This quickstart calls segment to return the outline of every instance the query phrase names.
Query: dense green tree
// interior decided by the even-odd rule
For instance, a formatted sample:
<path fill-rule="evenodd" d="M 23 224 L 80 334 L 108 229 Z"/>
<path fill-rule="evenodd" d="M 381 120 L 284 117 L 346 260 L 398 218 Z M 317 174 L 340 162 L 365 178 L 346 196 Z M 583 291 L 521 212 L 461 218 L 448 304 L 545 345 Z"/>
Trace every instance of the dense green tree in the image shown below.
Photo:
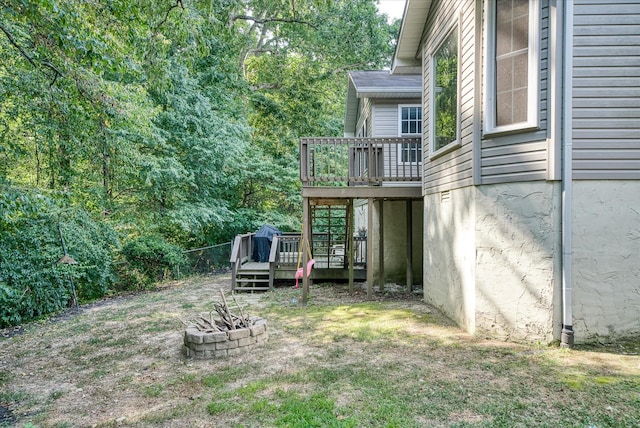
<path fill-rule="evenodd" d="M 59 308 L 68 293 L 52 260 L 58 252 L 51 230 L 63 210 L 74 220 L 71 234 L 80 242 L 95 234 L 97 247 L 92 251 L 110 262 L 94 271 L 86 263 L 76 269 L 82 298 L 94 298 L 113 285 L 112 261 L 121 256 L 117 240 L 130 249 L 140 242 L 162 243 L 148 249 L 191 247 L 222 242 L 267 222 L 289 231 L 299 229 L 301 209 L 298 170 L 298 141 L 301 136 L 340 136 L 347 71 L 354 69 L 376 69 L 388 64 L 397 27 L 377 14 L 374 0 L 160 0 L 156 1 L 0 0 L 0 151 L 0 191 L 5 209 L 11 206 L 12 218 L 0 221 L 0 239 L 12 239 L 21 227 L 29 241 L 1 252 L 0 296 L 22 296 L 29 278 L 15 274 L 7 260 L 30 260 L 30 252 L 39 252 L 39 287 L 50 281 L 62 287 L 55 304 L 33 311 L 32 316 Z M 39 195 L 53 202 L 38 205 L 41 217 L 24 214 L 25 221 L 15 220 L 28 205 L 12 205 L 11 197 L 39 200 Z M 41 242 L 36 242 L 41 226 L 47 223 Z M 98 284 L 95 288 L 82 283 L 83 277 Z M 117 232 L 113 240 L 104 230 Z"/>

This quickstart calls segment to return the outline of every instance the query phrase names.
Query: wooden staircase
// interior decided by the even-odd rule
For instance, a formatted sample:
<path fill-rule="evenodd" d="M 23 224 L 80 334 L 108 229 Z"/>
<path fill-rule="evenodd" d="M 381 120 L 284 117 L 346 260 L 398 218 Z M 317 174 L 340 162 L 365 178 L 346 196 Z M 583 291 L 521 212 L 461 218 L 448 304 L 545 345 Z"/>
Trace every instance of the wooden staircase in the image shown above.
<path fill-rule="evenodd" d="M 240 266 L 236 273 L 233 290 L 240 291 L 266 291 L 271 289 L 273 281 L 270 278 L 270 272 L 269 263 L 248 262 L 241 266 Z"/>
<path fill-rule="evenodd" d="M 263 291 L 270 290 L 273 286 L 273 273 L 274 265 L 270 260 L 275 257 L 273 244 L 269 262 L 261 263 L 252 260 L 253 240 L 255 233 L 249 233 L 236 236 L 233 246 L 230 260 L 232 269 L 232 290 L 237 291 Z"/>
<path fill-rule="evenodd" d="M 311 238 L 312 253 L 316 259 L 317 267 L 322 268 L 345 268 L 347 264 L 347 250 L 349 247 L 349 242 L 348 238 L 352 214 L 348 200 L 338 200 L 336 201 L 319 201 L 311 205 L 311 222 L 310 226 L 312 239 Z"/>
<path fill-rule="evenodd" d="M 366 249 L 366 237 L 361 240 L 354 247 L 354 237 L 350 237 L 352 210 L 350 203 L 342 200 L 321 200 L 312 206 L 310 218 L 311 249 L 315 264 L 311 274 L 312 279 L 323 280 L 366 279 L 366 263 L 361 259 L 354 271 L 349 271 L 350 248 L 355 247 L 354 258 L 357 263 L 359 254 L 362 259 L 362 249 Z M 231 285 L 233 291 L 267 291 L 273 288 L 274 280 L 284 280 L 294 284 L 296 271 L 300 264 L 301 233 L 288 233 L 273 237 L 268 262 L 258 263 L 252 259 L 255 232 L 236 236 L 233 246 L 230 260 L 232 271 Z"/>

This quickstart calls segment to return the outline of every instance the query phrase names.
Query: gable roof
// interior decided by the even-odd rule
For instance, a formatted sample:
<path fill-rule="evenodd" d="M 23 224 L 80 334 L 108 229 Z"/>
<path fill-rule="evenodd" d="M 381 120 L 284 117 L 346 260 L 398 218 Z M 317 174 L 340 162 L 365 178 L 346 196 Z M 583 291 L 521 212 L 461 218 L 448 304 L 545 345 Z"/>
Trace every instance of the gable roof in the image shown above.
<path fill-rule="evenodd" d="M 397 44 L 392 64 L 392 73 L 413 72 L 419 72 L 421 64 L 421 56 L 420 47 L 424 26 L 433 0 L 407 0 L 406 2 Z"/>
<path fill-rule="evenodd" d="M 348 86 L 344 126 L 345 135 L 352 132 L 356 125 L 358 110 L 358 103 L 360 98 L 395 98 L 399 99 L 408 98 L 421 98 L 421 93 L 422 83 L 420 74 L 405 74 L 397 75 L 391 74 L 389 70 L 372 70 L 368 71 L 350 71 L 348 77 Z"/>

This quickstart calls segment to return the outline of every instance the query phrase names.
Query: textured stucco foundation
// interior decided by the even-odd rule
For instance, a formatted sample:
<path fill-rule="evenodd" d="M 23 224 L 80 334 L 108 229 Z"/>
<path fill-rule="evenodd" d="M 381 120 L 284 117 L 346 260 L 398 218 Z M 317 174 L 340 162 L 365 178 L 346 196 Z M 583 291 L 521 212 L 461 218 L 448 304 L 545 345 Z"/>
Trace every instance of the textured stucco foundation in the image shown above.
<path fill-rule="evenodd" d="M 384 202 L 383 210 L 384 220 L 384 264 L 385 282 L 390 283 L 406 284 L 406 262 L 407 232 L 406 228 L 407 218 L 407 200 L 389 200 Z M 423 219 L 423 208 L 420 200 L 414 200 L 412 204 L 412 247 L 413 279 L 414 285 L 421 283 L 423 272 L 422 268 L 423 254 L 423 235 L 422 231 Z M 367 226 L 368 204 L 361 200 L 355 203 L 355 224 L 357 228 Z M 379 242 L 379 201 L 375 201 L 374 205 L 373 214 L 374 230 L 367 233 L 373 233 L 373 243 Z M 379 245 L 374 245 L 374 259 L 373 274 L 376 279 L 379 274 Z"/>
<path fill-rule="evenodd" d="M 469 187 L 425 196 L 424 281 L 425 300 L 441 309 L 468 332 L 512 340 L 549 342 L 559 339 L 562 320 L 562 261 L 561 182 L 526 182 Z M 574 180 L 573 185 L 572 212 L 572 322 L 576 343 L 609 340 L 640 334 L 640 181 Z"/>
<path fill-rule="evenodd" d="M 560 188 L 558 183 L 535 182 L 469 187 L 425 196 L 425 231 L 424 286 L 425 300 L 441 309 L 467 331 L 506 339 L 551 342 L 559 333 L 559 326 L 553 322 L 559 319 L 560 263 Z"/>
<path fill-rule="evenodd" d="M 475 294 L 474 285 L 475 263 L 475 236 L 474 229 L 475 219 L 474 188 L 469 187 L 425 196 L 424 231 L 424 295 L 425 301 L 439 308 L 463 328 L 471 333 L 475 333 Z"/>
<path fill-rule="evenodd" d="M 554 318 L 559 319 L 559 303 L 561 272 L 561 199 L 559 182 L 529 182 L 479 186 L 475 192 L 476 218 L 475 230 L 476 240 L 476 332 L 506 339 L 551 342 L 559 331 L 559 324 L 554 328 Z"/>
<path fill-rule="evenodd" d="M 406 245 L 407 240 L 406 219 L 406 201 L 385 201 L 383 209 L 384 219 L 384 242 L 385 246 L 384 259 L 385 281 L 401 284 L 406 284 Z M 422 209 L 420 201 L 416 201 L 412 206 L 412 256 L 414 283 L 419 283 L 422 276 Z M 377 265 L 379 247 L 376 246 L 374 256 Z"/>
<path fill-rule="evenodd" d="M 613 339 L 640 333 L 640 181 L 601 181 L 574 181 L 573 196 L 573 320 L 576 342 Z"/>

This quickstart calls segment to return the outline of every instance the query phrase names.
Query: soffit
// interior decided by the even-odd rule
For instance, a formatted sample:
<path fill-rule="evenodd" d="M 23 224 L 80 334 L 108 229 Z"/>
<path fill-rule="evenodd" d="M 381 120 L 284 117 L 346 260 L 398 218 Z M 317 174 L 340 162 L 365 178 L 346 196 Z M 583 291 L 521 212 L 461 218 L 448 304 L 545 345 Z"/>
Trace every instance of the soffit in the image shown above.
<path fill-rule="evenodd" d="M 421 56 L 420 47 L 424 26 L 433 0 L 407 0 L 400 30 L 396 49 L 393 62 L 393 69 L 405 67 L 414 67 L 420 64 L 420 58 Z"/>

